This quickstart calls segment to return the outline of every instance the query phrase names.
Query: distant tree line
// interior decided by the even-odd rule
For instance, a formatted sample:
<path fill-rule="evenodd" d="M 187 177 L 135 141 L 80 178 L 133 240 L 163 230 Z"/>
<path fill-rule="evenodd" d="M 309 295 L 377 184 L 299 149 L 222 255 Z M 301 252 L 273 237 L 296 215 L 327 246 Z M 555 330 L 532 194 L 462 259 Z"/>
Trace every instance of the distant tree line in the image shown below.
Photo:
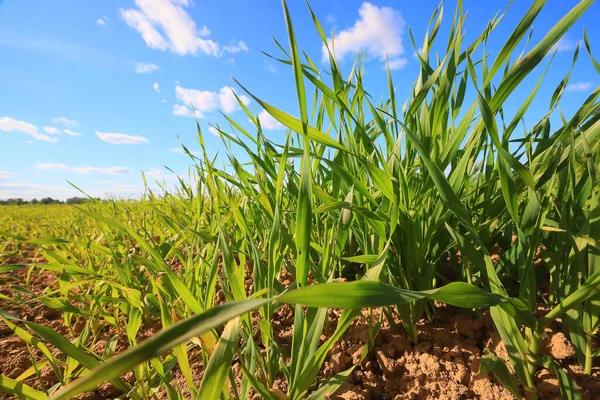
<path fill-rule="evenodd" d="M 35 198 L 31 200 L 25 200 L 21 198 L 12 198 L 4 200 L 0 199 L 0 205 L 24 205 L 31 204 L 35 205 L 40 204 L 46 205 L 51 204 L 81 204 L 92 201 L 90 198 L 76 197 L 69 198 L 65 201 L 63 201 L 49 197 L 44 198 L 40 199 Z M 100 201 L 99 198 L 94 200 Z"/>

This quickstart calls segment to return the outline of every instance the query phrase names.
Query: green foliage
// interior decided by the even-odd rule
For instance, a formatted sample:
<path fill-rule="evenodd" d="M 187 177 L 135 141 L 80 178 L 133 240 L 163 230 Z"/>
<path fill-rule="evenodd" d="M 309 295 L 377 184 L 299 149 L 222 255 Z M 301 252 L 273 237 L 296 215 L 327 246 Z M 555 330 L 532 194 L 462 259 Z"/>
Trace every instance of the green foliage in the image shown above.
<path fill-rule="evenodd" d="M 600 145 L 600 87 L 596 88 L 570 119 L 560 113 L 559 104 L 570 73 L 558 84 L 546 114 L 532 126 L 523 122 L 550 65 L 550 50 L 592 2 L 581 0 L 525 55 L 516 52 L 546 1 L 535 1 L 494 58 L 484 47 L 505 14 L 495 17 L 473 42 L 464 44 L 466 19 L 459 1 L 445 45 L 436 43 L 444 7 L 436 8 L 418 56 L 421 70 L 403 107 L 398 107 L 392 73 L 388 71 L 389 96 L 377 103 L 363 84 L 363 67 L 358 57 L 347 77 L 343 75 L 321 26 L 309 7 L 316 28 L 329 52 L 329 67 L 324 73 L 297 45 L 290 14 L 283 2 L 289 45 L 278 60 L 291 68 L 299 106 L 299 119 L 247 91 L 266 111 L 287 128 L 286 137 L 275 140 L 266 136 L 256 115 L 237 99 L 257 130 L 254 135 L 226 116 L 228 127 L 217 126 L 229 165 L 220 169 L 206 150 L 199 124 L 198 137 L 203 153 L 196 157 L 183 146 L 191 161 L 189 185 L 183 178 L 175 190 L 159 194 L 149 190 L 140 202 L 90 202 L 78 207 L 48 206 L 24 219 L 21 209 L 7 207 L 2 217 L 0 251 L 11 256 L 33 246 L 47 262 L 2 266 L 3 274 L 28 267 L 33 274 L 43 269 L 57 274 L 58 288 L 48 289 L 37 301 L 62 311 L 69 324 L 72 318 L 85 320 L 85 330 L 71 341 L 40 325 L 14 320 L 6 324 L 24 341 L 38 349 L 60 378 L 60 384 L 46 391 L 55 398 L 68 398 L 109 380 L 131 398 L 149 398 L 159 389 L 180 397 L 169 381 L 176 366 L 182 371 L 194 398 L 246 398 L 252 389 L 266 399 L 315 398 L 336 391 L 354 367 L 324 382 L 316 380 L 327 354 L 365 307 L 384 307 L 384 314 L 397 313 L 413 342 L 417 340 L 417 321 L 435 316 L 434 300 L 469 309 L 488 309 L 510 356 L 511 368 L 492 354 L 482 358 L 481 373 L 492 373 L 517 397 L 536 398 L 534 376 L 539 367 L 555 369 L 564 398 L 580 398 L 577 387 L 558 363 L 541 353 L 540 344 L 546 327 L 559 317 L 576 349 L 578 361 L 588 375 L 599 352 L 592 339 L 598 334 L 600 309 L 600 190 L 597 180 Z M 284 302 L 294 304 L 293 338 L 289 358 L 274 337 L 273 318 Z M 109 345 L 102 355 L 92 350 L 101 326 L 125 331 L 131 348 L 115 357 Z M 42 393 L 9 378 L 1 378 L 0 390 L 36 399 Z M 328 308 L 345 308 L 331 336 L 322 343 Z M 136 336 L 141 324 L 158 321 L 164 331 L 138 344 Z M 512 92 L 533 78 L 537 84 L 521 105 L 513 107 Z M 202 384 L 197 388 L 191 376 L 190 359 L 201 357 L 206 368 Z M 234 383 L 230 365 L 239 362 L 242 379 L 228 390 L 227 379 Z M 287 380 L 288 393 L 272 390 L 276 377 Z M 544 317 L 536 317 L 536 303 L 542 301 L 552 308 Z M 46 342 L 68 355 L 64 361 L 47 352 Z M 136 381 L 130 385 L 119 379 L 127 370 L 135 371 Z M 503 253 L 495 263 L 489 250 L 500 243 Z M 249 161 L 244 163 L 234 156 L 242 152 Z M 585 35 L 585 46 L 591 58 L 591 46 Z M 377 335 L 378 323 L 373 323 L 372 336 Z M 523 136 L 514 134 L 522 123 Z M 292 275 L 290 287 L 282 285 Z"/>

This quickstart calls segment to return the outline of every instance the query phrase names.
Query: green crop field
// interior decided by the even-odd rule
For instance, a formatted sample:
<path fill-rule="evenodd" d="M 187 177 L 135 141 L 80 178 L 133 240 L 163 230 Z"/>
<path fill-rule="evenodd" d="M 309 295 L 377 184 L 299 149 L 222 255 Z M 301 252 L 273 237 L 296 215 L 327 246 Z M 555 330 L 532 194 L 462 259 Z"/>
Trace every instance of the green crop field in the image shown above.
<path fill-rule="evenodd" d="M 227 168 L 204 149 L 203 133 L 197 125 L 200 155 L 187 150 L 191 174 L 166 193 L 150 192 L 137 201 L 91 201 L 78 205 L 0 206 L 0 314 L 3 336 L 20 350 L 21 364 L 0 376 L 0 392 L 27 399 L 65 399 L 85 393 L 107 398 L 320 399 L 359 385 L 357 376 L 367 376 L 367 370 L 381 375 L 379 395 L 346 398 L 457 398 L 427 386 L 412 397 L 387 397 L 381 385 L 392 385 L 394 375 L 412 377 L 409 367 L 386 370 L 380 338 L 395 335 L 406 339 L 406 352 L 427 347 L 422 332 L 443 325 L 446 313 L 485 326 L 501 347 L 478 343 L 477 365 L 468 364 L 474 376 L 482 376 L 504 396 L 486 398 L 594 398 L 599 387 L 600 247 L 599 165 L 600 147 L 600 86 L 570 116 L 561 114 L 560 103 L 571 72 L 559 82 L 550 99 L 535 96 L 542 85 L 556 85 L 543 79 L 555 44 L 593 2 L 582 0 L 536 43 L 517 47 L 528 35 L 545 1 L 536 1 L 507 38 L 496 32 L 503 14 L 496 15 L 474 42 L 463 42 L 467 20 L 460 3 L 450 17 L 453 21 L 443 55 L 430 53 L 443 17 L 441 5 L 433 14 L 425 40 L 415 44 L 421 69 L 408 99 L 397 98 L 391 73 L 387 99 L 371 98 L 360 56 L 349 75 L 343 77 L 332 51 L 326 73 L 297 47 L 291 16 L 283 3 L 288 42 L 275 57 L 294 75 L 299 109 L 295 117 L 252 95 L 252 87 L 239 86 L 288 130 L 278 143 L 264 137 L 258 117 L 239 102 L 257 129 L 250 132 L 228 117 L 229 125 L 218 127 Z M 359 351 L 339 368 L 327 367 L 346 344 L 359 325 L 365 330 Z M 538 83 L 521 105 L 509 101 L 510 94 L 527 78 Z M 564 340 L 573 354 L 567 361 L 548 349 L 549 333 Z M 586 35 L 572 58 L 589 57 L 600 74 Z M 487 56 L 486 39 L 499 36 L 505 45 L 493 56 Z M 548 109 L 543 119 L 524 122 L 524 114 L 533 106 Z M 543 393 L 543 373 L 552 377 L 556 391 L 552 396 Z M 315 28 L 329 47 L 324 31 L 311 10 Z M 459 398 L 481 398 L 470 392 Z M 233 155 L 246 153 L 243 163 Z M 287 336 L 280 334 L 285 321 Z"/>

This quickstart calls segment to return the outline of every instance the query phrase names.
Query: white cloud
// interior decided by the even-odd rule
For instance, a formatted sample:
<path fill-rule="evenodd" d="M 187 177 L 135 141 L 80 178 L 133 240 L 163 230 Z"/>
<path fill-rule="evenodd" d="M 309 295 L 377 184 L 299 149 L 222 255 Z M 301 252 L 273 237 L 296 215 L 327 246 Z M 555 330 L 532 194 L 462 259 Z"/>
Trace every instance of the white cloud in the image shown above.
<path fill-rule="evenodd" d="M 54 135 L 59 135 L 61 133 L 57 128 L 51 127 L 45 127 L 43 128 L 45 132 Z"/>
<path fill-rule="evenodd" d="M 267 112 L 268 111 L 264 110 L 259 113 L 258 117 L 262 128 L 269 130 L 280 130 L 284 129 L 284 126 Z"/>
<path fill-rule="evenodd" d="M 206 91 L 202 91 L 195 89 L 187 89 L 180 86 L 177 86 L 175 90 L 177 99 L 184 103 L 187 109 L 187 104 L 193 104 L 195 109 L 201 113 L 214 111 L 218 108 L 219 102 L 219 97 L 216 92 Z"/>
<path fill-rule="evenodd" d="M 404 49 L 402 38 L 404 32 L 405 22 L 400 12 L 389 7 L 378 7 L 368 2 L 364 2 L 359 9 L 359 18 L 352 27 L 342 31 L 336 35 L 333 45 L 337 59 L 341 60 L 348 56 L 354 56 L 355 52 L 366 51 L 367 57 L 378 59 L 383 62 L 389 57 L 390 69 L 398 69 L 406 65 L 407 59 L 403 57 Z M 328 53 L 324 44 L 322 50 L 323 61 L 328 60 Z M 332 42 L 329 38 L 329 46 L 332 47 Z"/>
<path fill-rule="evenodd" d="M 331 16 L 330 14 L 326 16 L 325 21 L 329 23 L 333 23 L 337 20 L 336 19 L 332 14 Z"/>
<path fill-rule="evenodd" d="M 208 130 L 212 135 L 216 136 L 220 136 L 219 131 L 214 127 L 210 126 L 208 129 Z"/>
<path fill-rule="evenodd" d="M 263 66 L 263 68 L 269 72 L 274 73 L 278 72 L 277 71 L 277 65 L 269 61 L 265 60 Z"/>
<path fill-rule="evenodd" d="M 162 170 L 158 168 L 151 168 L 143 172 L 148 177 L 155 179 L 159 179 L 164 175 Z"/>
<path fill-rule="evenodd" d="M 96 20 L 96 24 L 101 25 L 99 26 L 104 26 L 109 22 L 109 18 L 105 16 L 101 17 Z"/>
<path fill-rule="evenodd" d="M 2 117 L 0 120 L 0 129 L 5 131 L 10 132 L 14 130 L 23 132 L 28 134 L 32 136 L 38 132 L 38 128 L 34 125 L 24 121 L 20 121 L 13 119 L 9 117 Z"/>
<path fill-rule="evenodd" d="M 149 143 L 149 140 L 145 137 L 137 135 L 130 135 L 119 133 L 107 133 L 96 131 L 95 133 L 102 141 L 107 142 L 113 144 L 136 144 Z"/>
<path fill-rule="evenodd" d="M 222 87 L 219 92 L 203 91 L 195 89 L 190 89 L 184 88 L 178 85 L 175 90 L 177 99 L 184 104 L 173 106 L 173 114 L 179 116 L 192 116 L 191 110 L 187 105 L 193 104 L 198 118 L 204 118 L 205 114 L 215 111 L 220 108 L 226 113 L 231 113 L 241 108 L 234 94 L 235 90 L 229 87 Z M 240 100 L 246 105 L 250 104 L 250 99 L 244 95 L 239 95 Z"/>
<path fill-rule="evenodd" d="M 79 126 L 79 122 L 75 120 L 71 120 L 64 117 L 60 117 L 56 118 L 53 118 L 52 121 L 55 124 L 59 124 L 68 127 L 75 127 Z"/>
<path fill-rule="evenodd" d="M 185 154 L 184 150 L 182 148 L 178 147 L 173 147 L 168 150 L 174 153 L 183 154 Z"/>
<path fill-rule="evenodd" d="M 238 43 L 233 42 L 229 45 L 223 46 L 223 50 L 228 53 L 234 54 L 243 51 L 248 52 L 249 50 L 247 46 L 243 41 L 236 42 Z"/>
<path fill-rule="evenodd" d="M 137 8 L 125 9 L 120 9 L 119 14 L 126 24 L 140 33 L 147 46 L 151 48 L 164 51 L 168 50 L 179 55 L 193 55 L 202 54 L 220 57 L 222 54 L 248 50 L 244 42 L 240 41 L 224 47 L 212 40 L 202 38 L 210 35 L 210 30 L 205 26 L 199 29 L 194 21 L 184 8 L 189 5 L 188 0 L 134 0 Z"/>
<path fill-rule="evenodd" d="M 142 193 L 144 190 L 144 186 L 132 184 L 128 184 L 115 180 L 94 180 L 93 184 L 97 186 L 109 186 L 109 188 L 103 189 L 95 189 L 94 191 L 98 193 L 106 193 L 107 189 L 112 195 L 116 193 L 121 194 L 134 195 Z"/>
<path fill-rule="evenodd" d="M 142 193 L 144 190 L 144 186 L 132 184 L 128 184 L 114 180 L 94 180 L 93 184 L 97 186 L 109 186 L 109 188 L 101 189 L 97 189 L 93 190 L 93 192 L 106 194 L 107 189 L 110 194 L 125 194 L 130 196 Z"/>
<path fill-rule="evenodd" d="M 138 62 L 135 66 L 135 70 L 134 68 L 135 73 L 141 74 L 145 74 L 154 72 L 159 70 L 160 68 L 156 64 L 150 63 Z"/>
<path fill-rule="evenodd" d="M 587 91 L 593 87 L 595 85 L 591 82 L 576 82 L 574 83 L 568 84 L 565 89 L 566 91 L 581 92 Z"/>
<path fill-rule="evenodd" d="M 173 105 L 173 115 L 177 116 L 188 117 L 192 117 L 191 113 L 190 108 L 189 110 L 187 106 L 179 105 L 175 104 L 177 105 Z"/>
<path fill-rule="evenodd" d="M 40 185 L 25 183 L 13 182 L 15 183 L 4 183 L 0 184 L 0 186 L 4 187 L 21 188 L 27 188 L 40 187 Z"/>
<path fill-rule="evenodd" d="M 156 181 L 169 181 L 174 182 L 178 180 L 178 175 L 170 172 L 166 173 L 166 172 L 158 168 L 151 168 L 143 172 L 145 176 L 150 179 Z M 180 174 L 180 176 L 184 176 L 186 174 Z"/>
<path fill-rule="evenodd" d="M 188 154 L 180 147 L 173 147 L 168 150 L 174 153 L 181 154 Z M 187 149 L 194 155 L 198 155 L 202 153 L 198 150 L 193 150 L 189 148 Z"/>
<path fill-rule="evenodd" d="M 74 196 L 83 197 L 82 193 L 72 187 L 64 187 L 18 182 L 0 182 L 0 198 L 23 198 L 28 199 L 49 197 L 63 199 Z M 111 186 L 104 188 L 96 188 L 85 190 L 85 193 L 94 197 L 103 197 L 119 195 L 118 197 L 136 197 L 144 191 L 144 187 L 139 185 L 130 185 L 115 181 L 104 181 L 106 185 Z"/>
<path fill-rule="evenodd" d="M 153 83 L 152 87 L 156 92 L 160 93 L 160 88 L 158 82 L 154 82 L 154 85 Z"/>
<path fill-rule="evenodd" d="M 0 198 L 26 198 L 28 199 L 58 196 L 68 197 L 68 194 L 77 195 L 78 192 L 73 188 L 62 188 L 54 186 L 49 186 L 18 182 L 0 182 Z"/>
<path fill-rule="evenodd" d="M 575 49 L 578 43 L 577 41 L 573 41 L 569 39 L 566 37 L 562 37 L 551 49 L 549 53 L 550 54 L 551 54 L 555 51 L 560 52 L 571 51 Z"/>
<path fill-rule="evenodd" d="M 177 104 L 173 105 L 173 115 L 177 116 L 188 117 L 192 117 L 192 110 L 187 107 L 183 105 L 180 105 Z M 200 118 L 202 117 L 196 109 L 196 115 L 199 119 Z"/>
<path fill-rule="evenodd" d="M 406 58 L 398 58 L 396 59 L 390 59 L 388 63 L 390 70 L 394 70 L 401 69 L 409 62 Z"/>
<path fill-rule="evenodd" d="M 68 135 L 73 136 L 81 136 L 84 134 L 67 129 L 64 129 L 63 132 Z"/>
<path fill-rule="evenodd" d="M 23 121 L 16 120 L 12 118 L 8 117 L 2 117 L 0 120 L 0 130 L 7 132 L 18 131 L 26 134 L 31 136 L 37 140 L 48 142 L 58 142 L 58 139 L 50 137 L 44 134 L 40 133 L 38 128 L 34 125 L 30 123 Z"/>
<path fill-rule="evenodd" d="M 94 47 L 92 42 L 85 42 L 88 44 L 82 44 L 83 40 L 72 38 L 80 43 L 77 43 L 68 39 L 60 39 L 49 32 L 36 34 L 30 32 L 25 36 L 18 34 L 3 23 L 0 35 L 0 46 L 14 48 L 20 51 L 29 51 L 43 53 L 52 57 L 60 57 L 76 63 L 87 64 L 93 65 L 98 67 L 107 68 L 122 63 L 122 59 L 116 54 L 107 49 Z"/>
<path fill-rule="evenodd" d="M 0 170 L 0 181 L 6 180 L 10 180 L 13 174 L 13 173 L 8 171 Z"/>
<path fill-rule="evenodd" d="M 229 87 L 224 87 L 220 89 L 219 95 L 220 105 L 225 113 L 230 113 L 240 109 L 239 103 L 234 94 L 235 90 Z M 250 99 L 244 95 L 238 95 L 238 96 L 244 105 L 248 105 L 250 103 Z"/>
<path fill-rule="evenodd" d="M 199 36 L 209 36 L 211 34 L 211 30 L 206 26 L 204 26 L 198 31 Z"/>
<path fill-rule="evenodd" d="M 80 174 L 91 174 L 89 173 L 98 174 L 121 175 L 127 175 L 131 174 L 131 170 L 126 167 L 116 166 L 99 168 L 101 167 L 93 167 L 85 166 L 73 167 L 60 163 L 44 163 L 38 162 L 33 166 L 39 169 L 48 171 L 55 170 L 63 170 L 72 172 Z"/>

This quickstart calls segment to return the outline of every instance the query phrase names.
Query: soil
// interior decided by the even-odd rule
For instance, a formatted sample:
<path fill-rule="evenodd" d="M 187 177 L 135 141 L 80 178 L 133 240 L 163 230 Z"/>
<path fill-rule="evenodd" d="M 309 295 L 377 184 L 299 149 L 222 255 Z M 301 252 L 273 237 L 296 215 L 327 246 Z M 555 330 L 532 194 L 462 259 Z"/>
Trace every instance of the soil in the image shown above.
<path fill-rule="evenodd" d="M 508 355 L 503 343 L 494 329 L 492 319 L 487 312 L 475 319 L 462 314 L 459 309 L 437 304 L 435 323 L 423 320 L 418 325 L 418 343 L 412 344 L 406 332 L 393 330 L 385 320 L 374 342 L 374 349 L 366 359 L 362 361 L 338 391 L 329 398 L 350 400 L 387 399 L 401 400 L 408 399 L 483 399 L 487 400 L 514 399 L 512 395 L 489 374 L 478 374 L 481 356 L 488 351 L 502 358 L 508 363 Z M 549 328 L 542 350 L 562 364 L 578 383 L 584 399 L 594 399 L 600 391 L 600 369 L 596 369 L 591 377 L 584 376 L 576 362 L 574 349 L 562 332 Z M 344 370 L 359 362 L 363 347 L 369 340 L 369 322 L 365 311 L 365 318 L 357 320 L 333 349 L 330 361 L 325 364 L 324 372 L 327 377 Z M 536 381 L 539 399 L 561 399 L 556 376 L 553 372 L 544 369 L 537 372 Z"/>
<path fill-rule="evenodd" d="M 362 400 L 375 399 L 480 399 L 489 400 L 512 399 L 512 395 L 491 375 L 478 373 L 481 356 L 489 351 L 508 361 L 506 350 L 494 328 L 488 313 L 468 315 L 453 307 L 436 304 L 436 321 L 422 320 L 418 325 L 418 342 L 414 345 L 400 326 L 400 322 L 395 314 L 393 327 L 384 317 L 378 335 L 371 340 L 369 329 L 380 316 L 381 310 L 364 310 L 333 348 L 319 375 L 318 379 L 327 379 L 358 364 L 337 392 L 329 395 L 328 399 Z M 26 269 L 0 274 L 0 293 L 13 301 L 0 298 L 0 310 L 19 318 L 47 326 L 69 338 L 77 337 L 86 323 L 74 319 L 67 325 L 61 313 L 45 306 L 33 299 L 49 288 L 57 288 L 56 277 L 53 273 L 37 270 L 29 276 Z M 548 329 L 542 347 L 544 352 L 558 361 L 579 385 L 584 399 L 595 399 L 600 391 L 600 368 L 595 368 L 591 376 L 585 375 L 577 363 L 573 347 L 557 322 Z M 26 346 L 5 323 L 0 321 L 0 373 L 14 379 L 33 364 Z M 274 337 L 283 350 L 290 347 L 293 330 L 293 308 L 284 304 L 273 317 Z M 535 375 L 539 399 L 561 399 L 557 377 L 553 371 L 542 369 Z M 96 353 L 101 354 L 111 338 L 118 335 L 116 354 L 129 347 L 126 334 L 106 325 L 100 329 L 90 346 Z M 120 393 L 108 382 L 95 391 L 81 395 L 82 399 L 105 399 L 117 397 Z M 6 257 L 0 261 L 0 266 L 24 261 L 42 262 L 32 249 L 26 249 L 17 257 Z M 202 358 L 199 353 L 189 355 L 194 380 L 198 386 L 203 376 Z M 147 321 L 140 330 L 137 339 L 142 340 L 161 330 L 160 321 Z M 323 343 L 335 328 L 341 310 L 329 310 L 326 332 L 321 339 Z M 190 397 L 186 382 L 180 371 L 174 370 L 171 384 L 182 391 L 186 398 Z M 48 366 L 39 371 L 45 386 L 49 387 L 58 382 L 57 377 Z M 287 384 L 282 377 L 276 380 L 271 392 L 283 395 L 287 390 Z M 35 376 L 24 381 L 32 387 L 43 389 Z M 238 382 L 242 378 L 239 360 L 232 367 Z M 131 384 L 136 377 L 130 371 L 122 378 Z M 49 347 L 56 357 L 65 357 L 56 349 Z M 370 343 L 370 350 L 362 360 L 363 349 Z M 42 359 L 37 350 L 32 349 L 33 358 Z M 282 280 L 289 285 L 292 280 L 291 276 L 284 276 Z M 248 398 L 259 399 L 258 395 L 251 390 Z M 158 398 L 166 398 L 166 393 L 158 393 Z M 539 312 L 543 314 L 545 310 L 541 305 Z M 1 393 L 0 398 L 11 398 Z"/>

